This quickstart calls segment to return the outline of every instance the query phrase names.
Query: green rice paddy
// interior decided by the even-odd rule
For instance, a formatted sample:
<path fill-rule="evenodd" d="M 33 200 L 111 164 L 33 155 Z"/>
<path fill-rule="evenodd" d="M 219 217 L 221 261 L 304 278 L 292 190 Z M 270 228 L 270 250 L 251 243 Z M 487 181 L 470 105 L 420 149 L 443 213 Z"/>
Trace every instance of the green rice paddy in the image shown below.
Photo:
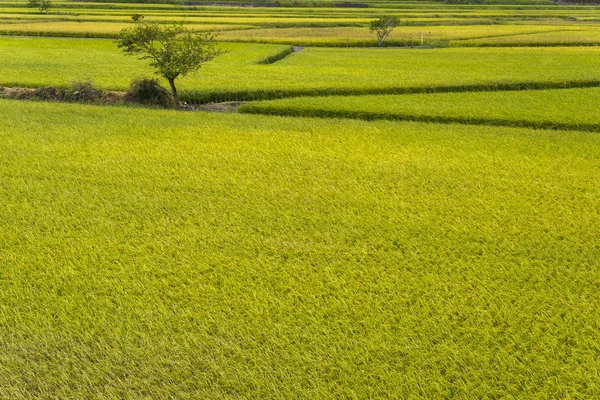
<path fill-rule="evenodd" d="M 0 133 L 2 197 L 0 292 L 0 395 L 11 398 L 152 397 L 404 397 L 566 396 L 598 394 L 598 246 L 600 188 L 596 184 L 600 150 L 598 134 L 412 123 L 310 120 L 254 116 L 229 116 L 132 109 L 1 101 Z"/>
<path fill-rule="evenodd" d="M 585 47 L 480 48 L 416 49 L 338 48 L 307 48 L 271 65 L 262 65 L 261 61 L 287 48 L 281 45 L 243 44 L 223 43 L 221 47 L 229 52 L 203 67 L 200 73 L 181 80 L 180 86 L 185 100 L 194 103 L 203 103 L 209 101 L 244 100 L 311 95 L 346 94 L 374 94 L 446 91 L 487 90 L 498 88 L 555 87 L 568 86 L 597 86 L 600 81 L 600 69 L 596 68 L 600 54 L 600 49 Z M 92 80 L 96 86 L 104 89 L 124 90 L 132 79 L 141 75 L 151 75 L 152 71 L 146 64 L 133 57 L 124 57 L 110 40 L 38 38 L 10 38 L 0 38 L 0 61 L 4 67 L 0 79 L 0 85 L 22 87 L 66 86 L 75 81 Z"/>
<path fill-rule="evenodd" d="M 280 7 L 237 7 L 232 4 L 186 6 L 168 0 L 158 3 L 56 1 L 47 15 L 20 1 L 0 2 L 0 96 L 4 88 L 62 87 L 89 80 L 101 90 L 125 90 L 133 78 L 154 72 L 145 62 L 121 54 L 113 39 L 136 12 L 157 23 L 183 22 L 191 29 L 217 32 L 223 54 L 177 84 L 187 103 L 243 101 L 238 113 L 164 110 L 136 106 L 0 100 L 0 399 L 372 399 L 596 398 L 600 397 L 600 246 L 600 142 L 597 106 L 600 100 L 600 7 L 564 6 L 543 0 L 504 0 L 475 4 L 422 1 L 366 2 L 364 8 L 346 8 L 327 1 L 281 2 Z M 379 15 L 397 15 L 402 22 L 381 50 L 367 25 Z M 205 107 L 238 110 L 238 103 Z"/>
<path fill-rule="evenodd" d="M 260 102 L 253 102 L 243 106 L 240 111 L 249 113 L 294 116 L 316 116 L 326 118 L 351 118 L 368 120 L 379 119 L 401 120 L 405 119 L 436 122 L 455 122 L 471 124 L 518 126 L 537 128 L 553 128 L 600 131 L 600 116 L 597 112 L 600 96 L 600 88 L 583 89 L 537 90 L 518 91 L 451 93 L 374 96 L 342 96 L 295 98 Z"/>

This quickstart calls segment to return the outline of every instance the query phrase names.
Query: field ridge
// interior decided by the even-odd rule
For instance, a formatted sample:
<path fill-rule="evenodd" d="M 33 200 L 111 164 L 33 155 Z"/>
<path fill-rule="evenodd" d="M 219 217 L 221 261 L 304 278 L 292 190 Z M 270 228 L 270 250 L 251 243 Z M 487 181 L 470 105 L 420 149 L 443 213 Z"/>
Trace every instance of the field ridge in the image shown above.
<path fill-rule="evenodd" d="M 391 121 L 404 121 L 423 122 L 441 124 L 450 124 L 455 123 L 467 125 L 500 126 L 505 127 L 581 131 L 600 132 L 600 124 L 591 124 L 583 123 L 579 124 L 571 123 L 562 123 L 547 121 L 509 120 L 510 119 L 491 118 L 449 117 L 403 114 L 393 114 L 359 111 L 321 110 L 308 112 L 303 110 L 286 109 L 288 110 L 276 109 L 269 109 L 253 106 L 251 102 L 241 106 L 238 111 L 246 114 L 269 115 L 296 117 L 321 118 L 325 119 L 334 118 L 354 119 L 366 121 L 384 120 Z"/>
<path fill-rule="evenodd" d="M 236 101 L 247 101 L 272 100 L 288 98 L 305 97 L 347 96 L 356 95 L 378 95 L 395 94 L 399 95 L 408 94 L 433 93 L 474 92 L 543 90 L 600 87 L 600 79 L 578 81 L 574 80 L 558 82 L 537 82 L 533 81 L 489 83 L 477 84 L 401 87 L 367 88 L 332 88 L 318 89 L 264 90 L 216 91 L 209 92 L 190 90 L 183 90 L 180 96 L 182 100 L 192 104 L 200 104 Z"/>

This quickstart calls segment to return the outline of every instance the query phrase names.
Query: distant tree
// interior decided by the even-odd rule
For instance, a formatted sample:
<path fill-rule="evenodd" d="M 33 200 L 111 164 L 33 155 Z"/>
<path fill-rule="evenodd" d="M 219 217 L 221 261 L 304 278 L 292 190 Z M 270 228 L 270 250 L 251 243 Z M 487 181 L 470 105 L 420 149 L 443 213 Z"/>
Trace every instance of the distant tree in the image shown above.
<path fill-rule="evenodd" d="M 137 15 L 134 17 L 135 27 L 122 29 L 117 38 L 117 46 L 127 54 L 138 55 L 141 60 L 150 60 L 150 65 L 155 68 L 155 73 L 168 81 L 171 88 L 174 101 L 178 107 L 179 103 L 178 93 L 175 83 L 177 78 L 197 71 L 203 63 L 210 61 L 221 53 L 217 48 L 213 33 L 198 33 L 185 28 L 181 22 L 170 25 L 165 25 L 143 22 L 143 16 Z"/>
<path fill-rule="evenodd" d="M 28 3 L 29 7 L 35 8 L 39 8 L 41 12 L 48 13 L 51 6 L 51 1 L 49 0 L 29 0 Z"/>
<path fill-rule="evenodd" d="M 375 20 L 371 21 L 370 26 L 370 31 L 377 34 L 378 41 L 378 45 L 381 47 L 383 43 L 388 36 L 392 31 L 400 22 L 399 17 L 393 17 L 385 16 Z"/>

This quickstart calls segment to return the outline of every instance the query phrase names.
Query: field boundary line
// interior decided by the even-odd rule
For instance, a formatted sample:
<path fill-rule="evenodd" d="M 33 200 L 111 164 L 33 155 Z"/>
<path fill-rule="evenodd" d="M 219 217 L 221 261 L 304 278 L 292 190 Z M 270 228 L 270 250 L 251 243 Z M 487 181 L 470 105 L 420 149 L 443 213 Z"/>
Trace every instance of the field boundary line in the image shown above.
<path fill-rule="evenodd" d="M 289 46 L 284 49 L 276 53 L 266 57 L 258 61 L 257 64 L 259 64 L 268 65 L 273 64 L 281 60 L 294 53 L 295 51 L 293 46 Z"/>
<path fill-rule="evenodd" d="M 451 39 L 450 43 L 463 41 L 484 39 L 509 37 L 530 35 L 550 33 L 563 32 L 579 32 L 586 31 L 583 29 L 557 29 L 555 30 L 546 30 L 534 32 L 510 33 L 504 34 L 500 34 L 485 36 L 479 36 L 467 38 L 461 38 Z"/>
<path fill-rule="evenodd" d="M 600 39 L 595 42 L 572 42 L 568 43 L 562 42 L 548 42 L 544 43 L 524 42 L 519 43 L 515 42 L 497 43 L 463 43 L 455 45 L 451 45 L 450 47 L 458 48 L 481 47 L 493 47 L 497 48 L 501 47 L 510 48 L 520 47 L 524 48 L 555 47 L 596 47 L 600 45 Z"/>
<path fill-rule="evenodd" d="M 580 124 L 560 123 L 548 121 L 543 121 L 511 120 L 491 118 L 472 118 L 450 117 L 417 115 L 401 114 L 389 114 L 372 112 L 350 111 L 320 110 L 295 110 L 291 109 L 283 110 L 271 110 L 256 108 L 253 109 L 251 104 L 247 104 L 240 107 L 238 111 L 245 114 L 267 115 L 288 117 L 317 118 L 323 119 L 332 118 L 349 119 L 367 121 L 385 120 L 392 121 L 406 121 L 449 124 L 496 126 L 520 128 L 543 129 L 578 131 L 600 132 L 600 124 Z"/>
<path fill-rule="evenodd" d="M 427 93 L 478 92 L 540 90 L 583 88 L 600 87 L 600 80 L 583 81 L 541 82 L 528 81 L 509 83 L 492 83 L 457 85 L 421 87 L 357 88 L 335 88 L 292 90 L 261 90 L 205 92 L 190 90 L 183 90 L 180 96 L 182 100 L 192 104 L 220 103 L 218 102 L 272 100 L 288 98 L 307 97 L 348 96 L 375 95 L 397 95 Z"/>

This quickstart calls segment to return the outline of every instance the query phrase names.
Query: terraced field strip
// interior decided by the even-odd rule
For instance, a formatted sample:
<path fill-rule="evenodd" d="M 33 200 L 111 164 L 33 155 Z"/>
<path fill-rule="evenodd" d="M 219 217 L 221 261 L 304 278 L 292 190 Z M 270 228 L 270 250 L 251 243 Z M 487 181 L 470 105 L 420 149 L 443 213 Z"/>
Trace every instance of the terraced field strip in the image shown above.
<path fill-rule="evenodd" d="M 223 48 L 230 51 L 200 69 L 199 73 L 180 80 L 183 101 L 198 103 L 214 101 L 236 101 L 301 96 L 337 94 L 383 94 L 444 91 L 549 88 L 576 86 L 596 86 L 600 79 L 600 71 L 597 67 L 600 56 L 600 49 L 587 47 L 515 48 L 453 48 L 428 50 L 406 49 L 308 48 L 288 56 L 272 65 L 259 65 L 259 61 L 284 50 L 289 46 L 277 45 L 222 43 Z M 87 39 L 9 38 L 0 38 L 0 85 L 18 87 L 67 86 L 73 81 L 92 80 L 100 89 L 123 90 L 134 77 L 153 74 L 151 68 L 142 61 L 122 55 L 111 40 Z"/>
<path fill-rule="evenodd" d="M 159 17 L 147 19 L 151 21 L 169 23 L 183 21 L 191 30 L 227 32 L 218 36 L 220 41 L 254 42 L 284 44 L 297 44 L 305 46 L 330 46 L 351 45 L 376 46 L 376 40 L 367 27 L 346 27 L 338 25 L 354 25 L 354 22 L 348 23 L 311 22 L 315 27 L 302 27 L 305 23 L 296 21 L 292 23 L 294 27 L 262 28 L 260 26 L 281 25 L 277 22 L 252 25 L 240 25 L 231 20 L 198 18 L 191 17 L 187 18 Z M 486 42 L 471 39 L 489 38 L 540 33 L 550 33 L 562 31 L 575 31 L 577 36 L 589 31 L 589 37 L 596 37 L 600 31 L 596 26 L 585 27 L 570 25 L 483 25 L 462 26 L 402 26 L 393 31 L 386 43 L 387 46 L 414 44 L 420 44 L 422 36 L 425 44 L 446 43 L 450 41 L 452 45 L 473 45 Z M 10 34 L 21 35 L 27 34 L 36 36 L 113 37 L 122 29 L 130 25 L 131 21 L 130 17 L 96 19 L 92 17 L 74 17 L 68 18 L 58 17 L 44 20 L 23 18 L 9 20 L 0 18 L 0 32 L 6 35 Z M 329 24 L 335 25 L 331 27 L 317 27 Z M 247 23 L 257 22 L 245 19 Z"/>
<path fill-rule="evenodd" d="M 573 17 L 597 16 L 599 7 L 567 7 L 555 5 L 547 7 L 510 5 L 506 6 L 484 5 L 456 5 L 424 2 L 416 6 L 403 2 L 394 3 L 394 7 L 373 9 L 369 8 L 352 9 L 348 8 L 306 7 L 248 8 L 215 6 L 201 6 L 187 7 L 179 5 L 155 4 L 123 4 L 109 3 L 103 4 L 97 3 L 53 2 L 53 9 L 60 13 L 105 13 L 116 14 L 134 11 L 146 11 L 150 13 L 173 13 L 204 14 L 208 16 L 244 16 L 274 16 L 294 18 L 300 16 L 309 17 L 313 16 L 318 17 L 346 18 L 350 17 L 369 18 L 382 13 L 394 14 L 404 18 L 440 16 L 457 18 L 477 16 L 500 17 L 531 17 L 535 18 L 552 16 Z M 13 12 L 17 9 L 32 13 L 36 11 L 27 7 L 26 1 L 17 3 L 0 3 L 0 12 Z"/>
<path fill-rule="evenodd" d="M 600 44 L 600 30 L 596 29 L 583 29 L 581 30 L 557 30 L 553 32 L 542 32 L 499 37 L 491 37 L 487 38 L 458 40 L 449 42 L 453 46 L 475 46 L 479 47 L 486 46 L 499 46 L 503 47 L 512 46 L 572 46 L 595 45 Z"/>
<path fill-rule="evenodd" d="M 400 26 L 390 37 L 388 44 L 395 46 L 417 45 L 423 43 L 436 46 L 445 45 L 450 41 L 508 35 L 518 35 L 555 30 L 554 24 L 564 30 L 576 29 L 594 31 L 583 40 L 575 38 L 573 43 L 595 43 L 596 29 L 589 24 L 578 24 L 577 19 L 598 19 L 598 8 L 551 6 L 454 5 L 424 2 L 418 3 L 398 3 L 387 9 L 356 9 L 317 7 L 308 8 L 296 7 L 258 8 L 224 7 L 185 7 L 178 5 L 167 5 L 54 2 L 51 14 L 42 14 L 19 3 L 4 2 L 0 4 L 0 34 L 17 35 L 91 37 L 112 37 L 129 22 L 132 13 L 143 13 L 149 21 L 168 23 L 181 20 L 197 30 L 237 31 L 223 36 L 222 40 L 302 45 L 337 46 L 372 46 L 374 42 L 373 35 L 367 30 L 368 22 L 380 14 L 399 15 L 405 25 L 426 25 L 422 26 Z M 515 41 L 498 40 L 451 43 L 468 46 L 483 45 L 515 45 Z M 571 44 L 567 36 L 551 41 L 541 39 L 523 44 L 542 45 L 547 42 L 552 46 L 558 43 Z M 312 31 L 304 28 L 339 28 Z M 252 33 L 246 32 L 248 28 L 261 28 Z M 483 26 L 468 27 L 477 24 L 487 24 Z M 287 28 L 279 33 L 277 28 Z M 526 22 L 528 27 L 520 26 Z M 536 22 L 540 27 L 532 26 Z"/>
<path fill-rule="evenodd" d="M 401 26 L 392 31 L 385 44 L 389 46 L 407 44 L 420 45 L 423 38 L 423 44 L 432 44 L 447 43 L 455 45 L 478 43 L 476 39 L 515 36 L 527 34 L 548 34 L 564 31 L 569 32 L 573 31 L 577 35 L 587 31 L 593 36 L 600 35 L 600 28 L 595 26 L 582 27 L 577 25 L 561 25 L 557 24 L 545 25 L 480 25 L 458 26 Z M 322 46 L 365 45 L 376 46 L 376 40 L 367 27 L 336 27 L 334 28 L 298 28 L 256 29 L 237 31 L 232 29 L 219 35 L 219 40 L 230 41 L 293 44 L 308 46 Z"/>
<path fill-rule="evenodd" d="M 240 112 L 249 113 L 309 117 L 334 118 L 352 118 L 368 120 L 384 119 L 393 120 L 406 120 L 484 125 L 517 126 L 521 127 L 600 131 L 600 114 L 597 109 L 600 102 L 600 88 L 587 88 L 585 89 L 571 89 L 504 92 L 456 93 L 445 93 L 390 96 L 337 96 L 287 99 L 249 103 L 240 107 Z"/>

